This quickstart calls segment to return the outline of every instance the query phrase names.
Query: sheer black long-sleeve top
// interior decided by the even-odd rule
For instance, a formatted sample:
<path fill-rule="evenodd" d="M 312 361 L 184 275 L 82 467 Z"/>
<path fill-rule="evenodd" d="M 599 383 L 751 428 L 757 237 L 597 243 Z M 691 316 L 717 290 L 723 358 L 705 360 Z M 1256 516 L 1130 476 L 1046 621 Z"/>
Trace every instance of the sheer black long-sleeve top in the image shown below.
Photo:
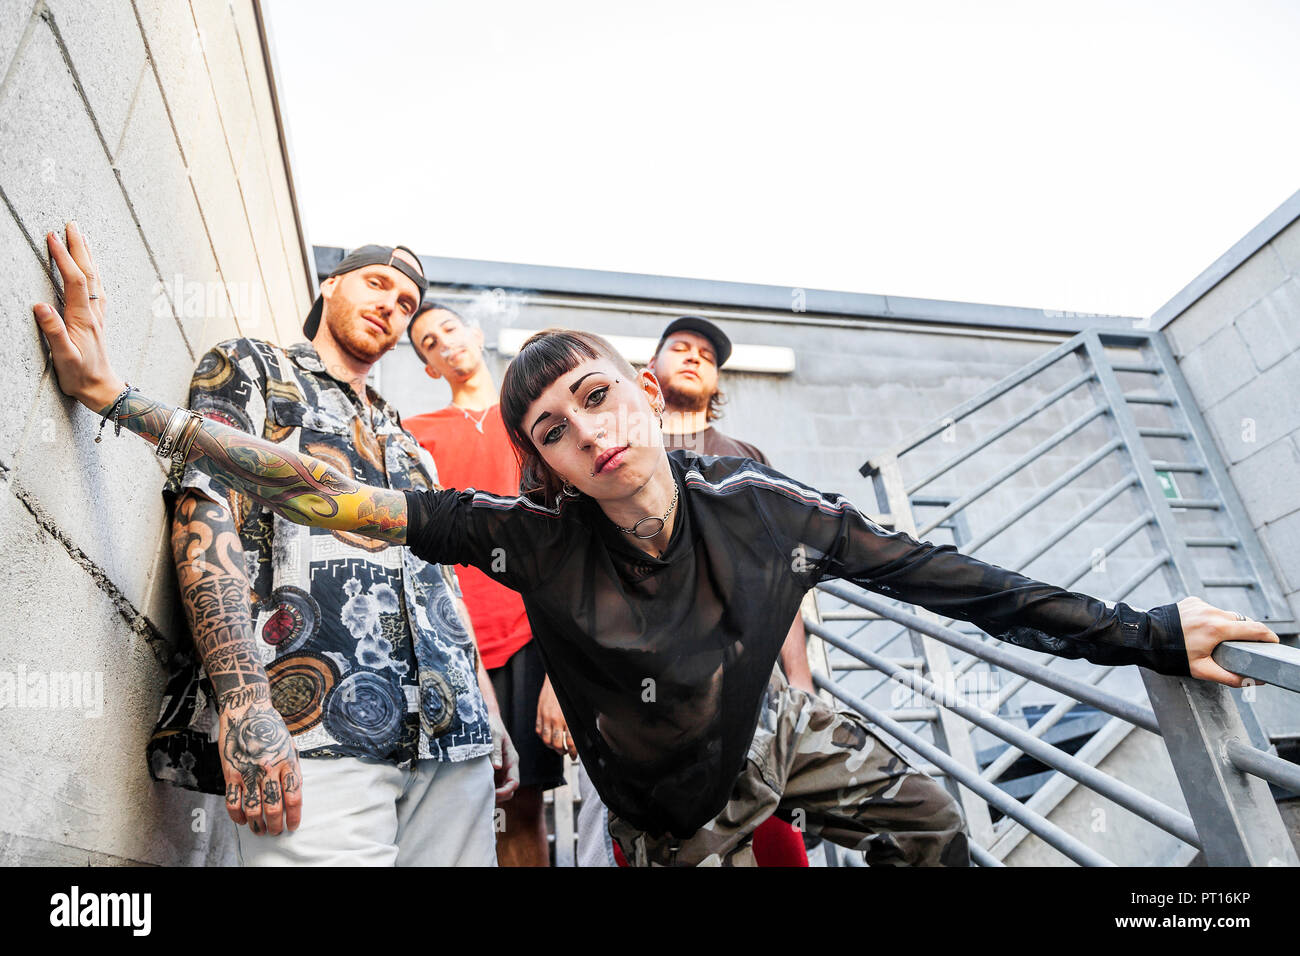
<path fill-rule="evenodd" d="M 765 687 L 804 592 L 824 578 L 843 578 L 877 592 L 970 622 L 1005 642 L 1103 664 L 1139 664 L 1164 674 L 1188 676 L 1188 663 L 1177 606 L 1169 604 L 1145 612 L 1053 586 L 876 524 L 839 494 L 823 493 L 751 460 L 674 451 L 667 456 L 681 493 L 673 535 L 662 559 L 638 550 L 586 496 L 549 510 L 528 500 L 473 491 L 408 492 L 408 546 L 428 562 L 473 565 L 522 595 L 545 665 L 584 764 L 603 801 L 617 815 L 649 833 L 687 836 L 721 811 L 747 756 Z"/>

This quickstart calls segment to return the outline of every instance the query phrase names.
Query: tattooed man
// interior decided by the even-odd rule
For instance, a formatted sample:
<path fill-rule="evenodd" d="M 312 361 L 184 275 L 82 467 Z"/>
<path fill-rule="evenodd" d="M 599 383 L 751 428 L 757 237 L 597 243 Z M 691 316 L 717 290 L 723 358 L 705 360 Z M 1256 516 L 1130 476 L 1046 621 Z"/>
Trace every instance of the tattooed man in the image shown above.
<path fill-rule="evenodd" d="M 452 574 L 397 547 L 347 532 L 316 530 L 279 519 L 269 508 L 192 468 L 174 468 L 165 492 L 173 504 L 172 545 L 182 600 L 193 634 L 193 652 L 178 655 L 149 750 L 151 774 L 188 788 L 225 792 L 243 864 L 493 864 L 494 860 L 493 798 L 509 796 L 511 767 L 500 768 L 501 790 L 494 788 L 492 758 L 496 704 L 476 653 Z M 418 258 L 403 247 L 366 246 L 351 253 L 326 280 L 303 328 L 308 341 L 285 349 L 249 337 L 223 342 L 202 356 L 191 382 L 190 406 L 215 421 L 329 462 L 343 475 L 397 490 L 436 488 L 433 462 L 403 429 L 398 415 L 365 381 L 374 363 L 400 340 L 426 286 Z"/>

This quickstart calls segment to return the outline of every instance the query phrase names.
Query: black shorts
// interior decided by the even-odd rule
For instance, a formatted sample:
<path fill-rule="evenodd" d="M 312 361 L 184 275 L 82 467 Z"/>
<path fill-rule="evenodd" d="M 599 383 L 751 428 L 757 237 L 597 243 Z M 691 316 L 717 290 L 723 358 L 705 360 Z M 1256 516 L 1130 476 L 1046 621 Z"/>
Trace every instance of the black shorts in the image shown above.
<path fill-rule="evenodd" d="M 519 756 L 520 787 L 537 787 L 543 790 L 552 789 L 564 783 L 564 757 L 544 744 L 536 732 L 538 700 L 546 675 L 545 669 L 535 641 L 531 640 L 510 657 L 503 666 L 488 671 L 505 726 Z"/>

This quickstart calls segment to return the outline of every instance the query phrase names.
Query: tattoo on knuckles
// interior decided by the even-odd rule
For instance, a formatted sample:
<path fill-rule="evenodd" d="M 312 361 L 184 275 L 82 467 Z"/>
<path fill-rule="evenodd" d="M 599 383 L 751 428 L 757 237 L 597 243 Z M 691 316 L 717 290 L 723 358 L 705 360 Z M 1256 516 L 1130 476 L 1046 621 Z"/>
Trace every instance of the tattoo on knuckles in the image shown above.
<path fill-rule="evenodd" d="M 279 785 L 270 778 L 270 768 L 282 762 L 291 760 L 293 755 L 292 741 L 281 716 L 272 708 L 258 706 L 238 717 L 226 717 L 223 757 L 241 777 L 244 791 L 243 804 L 245 811 L 258 811 L 263 807 L 261 794 L 265 793 L 267 805 L 278 805 L 281 799 Z M 255 833 L 260 832 L 255 823 L 250 823 Z"/>

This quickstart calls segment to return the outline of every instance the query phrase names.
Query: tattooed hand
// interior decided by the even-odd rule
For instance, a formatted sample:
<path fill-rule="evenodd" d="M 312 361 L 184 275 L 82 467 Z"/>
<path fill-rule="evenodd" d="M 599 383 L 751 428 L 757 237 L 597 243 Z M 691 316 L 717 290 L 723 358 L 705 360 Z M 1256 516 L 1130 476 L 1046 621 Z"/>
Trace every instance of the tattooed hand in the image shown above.
<path fill-rule="evenodd" d="M 280 714 L 264 699 L 242 707 L 222 708 L 219 744 L 226 785 L 226 808 L 237 825 L 247 823 L 254 834 L 279 834 L 286 828 L 291 831 L 297 828 L 301 814 L 302 794 L 300 765 L 291 737 Z"/>

